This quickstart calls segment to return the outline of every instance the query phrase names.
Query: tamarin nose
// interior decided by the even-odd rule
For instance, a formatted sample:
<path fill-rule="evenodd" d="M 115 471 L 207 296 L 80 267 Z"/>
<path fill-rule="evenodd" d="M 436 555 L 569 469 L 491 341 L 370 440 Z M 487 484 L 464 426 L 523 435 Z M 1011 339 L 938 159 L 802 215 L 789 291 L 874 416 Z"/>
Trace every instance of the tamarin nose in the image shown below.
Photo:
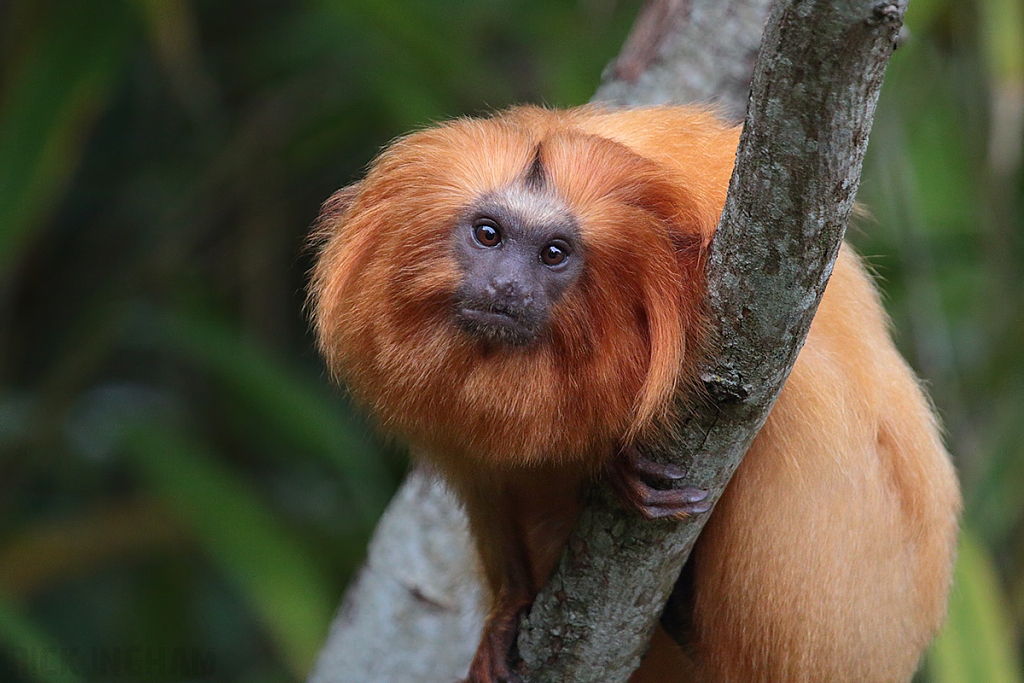
<path fill-rule="evenodd" d="M 517 278 L 505 276 L 499 276 L 492 278 L 490 285 L 491 294 L 498 300 L 511 305 L 521 306 L 528 305 L 532 302 L 533 298 L 531 288 Z"/>
<path fill-rule="evenodd" d="M 519 288 L 518 284 L 514 278 L 510 277 L 502 277 L 500 276 L 492 278 L 491 283 L 492 288 L 495 294 L 505 296 L 515 295 Z"/>

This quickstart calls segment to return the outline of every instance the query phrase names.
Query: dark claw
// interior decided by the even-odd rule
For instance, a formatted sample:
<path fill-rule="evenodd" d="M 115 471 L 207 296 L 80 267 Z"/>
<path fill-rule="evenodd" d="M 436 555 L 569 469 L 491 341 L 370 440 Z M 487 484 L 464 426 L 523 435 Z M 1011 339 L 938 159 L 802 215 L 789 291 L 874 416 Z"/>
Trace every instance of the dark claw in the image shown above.
<path fill-rule="evenodd" d="M 625 505 L 636 510 L 648 519 L 656 519 L 705 513 L 711 509 L 712 503 L 707 500 L 708 491 L 692 487 L 672 488 L 673 484 L 684 478 L 687 474 L 681 468 L 656 463 L 645 457 L 635 448 L 627 446 L 620 451 L 609 466 L 609 481 Z"/>
<path fill-rule="evenodd" d="M 678 507 L 701 502 L 707 498 L 707 491 L 690 487 L 665 490 L 644 486 L 638 488 L 641 502 L 646 506 L 667 507 Z"/>
<path fill-rule="evenodd" d="M 627 464 L 630 470 L 659 484 L 658 480 L 679 480 L 685 478 L 686 471 L 676 466 L 657 463 L 645 457 L 635 448 L 630 445 L 622 449 L 619 456 L 628 460 Z"/>

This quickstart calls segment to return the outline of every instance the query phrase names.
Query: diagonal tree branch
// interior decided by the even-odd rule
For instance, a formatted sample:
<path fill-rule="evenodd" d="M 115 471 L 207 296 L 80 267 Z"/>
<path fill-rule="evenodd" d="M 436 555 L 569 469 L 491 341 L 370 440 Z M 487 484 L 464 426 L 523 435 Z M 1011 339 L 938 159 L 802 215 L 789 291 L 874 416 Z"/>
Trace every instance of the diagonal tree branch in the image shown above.
<path fill-rule="evenodd" d="M 905 2 L 780 0 L 771 8 L 753 78 L 750 101 L 728 197 L 709 260 L 707 304 L 719 327 L 716 347 L 701 369 L 710 400 L 687 408 L 689 416 L 660 452 L 648 451 L 652 458 L 682 466 L 691 474 L 689 484 L 710 490 L 711 500 L 718 499 L 777 398 L 808 332 L 852 211 L 871 124 L 884 73 L 902 23 Z M 605 485 L 596 488 L 556 572 L 523 622 L 518 646 L 532 681 L 625 682 L 639 662 L 663 606 L 708 514 L 681 521 L 648 522 L 622 508 Z"/>
<path fill-rule="evenodd" d="M 349 587 L 307 683 L 451 683 L 465 675 L 480 638 L 484 613 L 485 594 L 476 572 L 476 562 L 465 516 L 456 500 L 438 480 L 421 468 L 411 472 L 383 515 L 371 540 L 365 565 Z"/>
<path fill-rule="evenodd" d="M 673 436 L 672 452 L 651 454 L 686 464 L 697 484 L 719 496 L 782 386 L 809 326 L 849 217 L 881 79 L 906 2 L 804 2 L 778 2 L 768 24 L 735 173 L 709 267 L 709 306 L 722 326 L 716 358 L 707 361 L 703 377 L 714 402 L 697 408 Z M 448 683 L 464 672 L 476 646 L 482 592 L 472 575 L 472 554 L 464 520 L 451 497 L 422 471 L 415 471 L 392 502 L 371 543 L 367 564 L 348 592 L 309 683 L 418 680 Z M 596 489 L 557 571 L 523 625 L 519 646 L 533 681 L 625 681 L 638 662 L 661 609 L 704 520 L 685 523 L 647 523 L 624 512 L 604 489 Z M 700 101 L 717 102 L 727 116 L 742 116 L 747 79 L 767 0 L 649 0 L 619 60 L 611 66 L 596 98 L 621 104 Z"/>

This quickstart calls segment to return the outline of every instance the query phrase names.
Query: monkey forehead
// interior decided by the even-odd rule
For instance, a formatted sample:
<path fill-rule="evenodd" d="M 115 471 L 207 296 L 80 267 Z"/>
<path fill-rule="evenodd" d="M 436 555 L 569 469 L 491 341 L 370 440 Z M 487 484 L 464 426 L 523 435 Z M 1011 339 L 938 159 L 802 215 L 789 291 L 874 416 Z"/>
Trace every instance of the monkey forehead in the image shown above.
<path fill-rule="evenodd" d="M 490 217 L 500 220 L 506 217 L 514 218 L 518 227 L 526 231 L 538 230 L 545 233 L 556 230 L 568 233 L 568 236 L 577 237 L 578 231 L 573 212 L 557 194 L 545 189 L 533 189 L 518 183 L 486 192 L 468 207 L 468 213 L 472 216 L 479 214 L 497 214 Z"/>

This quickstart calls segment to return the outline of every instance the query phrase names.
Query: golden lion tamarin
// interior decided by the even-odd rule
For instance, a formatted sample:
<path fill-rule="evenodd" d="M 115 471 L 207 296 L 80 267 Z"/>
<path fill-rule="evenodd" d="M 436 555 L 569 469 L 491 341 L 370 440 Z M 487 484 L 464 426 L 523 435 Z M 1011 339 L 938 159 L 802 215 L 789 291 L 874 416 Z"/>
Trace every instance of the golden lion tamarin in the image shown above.
<path fill-rule="evenodd" d="M 319 222 L 320 251 L 310 295 L 319 344 L 329 367 L 383 427 L 420 450 L 464 502 L 494 601 L 468 680 L 480 683 L 517 679 L 510 660 L 519 615 L 551 571 L 579 512 L 581 488 L 592 478 L 609 472 L 625 501 L 649 517 L 707 512 L 706 492 L 677 485 L 684 473 L 647 461 L 630 445 L 658 430 L 679 391 L 698 397 L 695 362 L 713 338 L 702 305 L 705 257 L 725 200 L 739 133 L 699 109 L 676 107 L 618 110 L 587 107 L 562 112 L 523 106 L 487 119 L 460 119 L 397 140 L 378 157 L 364 179 L 329 199 Z M 708 522 L 684 574 L 692 599 L 692 640 L 679 648 L 660 631 L 634 680 L 706 680 L 717 682 L 907 682 L 943 616 L 957 531 L 959 491 L 931 409 L 909 368 L 894 349 L 876 290 L 856 256 L 844 246 L 800 356 L 780 398 Z"/>

